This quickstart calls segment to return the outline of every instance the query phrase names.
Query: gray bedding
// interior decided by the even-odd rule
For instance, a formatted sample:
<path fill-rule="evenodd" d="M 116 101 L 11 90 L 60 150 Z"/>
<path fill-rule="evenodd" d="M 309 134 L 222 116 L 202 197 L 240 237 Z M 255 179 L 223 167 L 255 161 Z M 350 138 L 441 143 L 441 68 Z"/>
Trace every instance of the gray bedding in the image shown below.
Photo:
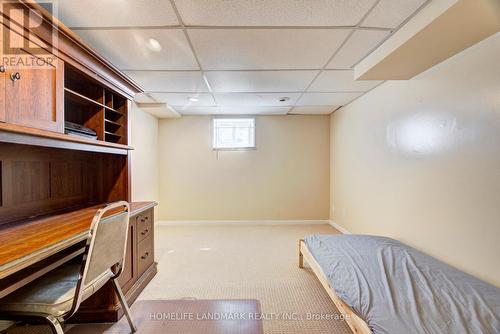
<path fill-rule="evenodd" d="M 359 235 L 313 235 L 305 239 L 308 248 L 327 276 L 331 285 L 342 300 L 357 314 L 365 320 L 373 333 L 408 334 L 415 333 L 500 334 L 500 289 L 443 263 L 410 247 L 390 238 Z"/>

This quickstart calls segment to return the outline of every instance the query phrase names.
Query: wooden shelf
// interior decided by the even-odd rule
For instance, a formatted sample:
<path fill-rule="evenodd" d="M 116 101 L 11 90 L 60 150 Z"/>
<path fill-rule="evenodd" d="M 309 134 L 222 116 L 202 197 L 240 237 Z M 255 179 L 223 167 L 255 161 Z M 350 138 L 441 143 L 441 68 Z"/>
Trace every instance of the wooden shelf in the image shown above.
<path fill-rule="evenodd" d="M 42 130 L 0 122 L 0 142 L 6 142 L 18 144 L 67 149 L 116 154 L 127 155 L 129 150 L 133 150 L 133 147 L 126 145 L 90 139 L 54 132 Z"/>
<path fill-rule="evenodd" d="M 111 124 L 118 127 L 122 127 L 123 125 L 119 123 L 106 119 L 105 118 L 105 123 Z"/>
<path fill-rule="evenodd" d="M 94 105 L 97 107 L 105 108 L 106 110 L 122 116 L 126 116 L 124 113 L 120 112 L 115 109 L 103 104 L 88 97 L 77 92 L 66 87 L 65 86 L 64 90 L 69 98 L 78 103 L 83 103 L 89 105 Z"/>
<path fill-rule="evenodd" d="M 122 116 L 126 117 L 126 115 L 125 114 L 118 111 L 114 109 L 107 106 L 105 106 L 103 105 L 107 111 L 109 111 Z"/>
<path fill-rule="evenodd" d="M 104 131 L 105 135 L 109 135 L 117 138 L 121 138 L 122 136 L 111 132 L 105 131 L 105 133 Z"/>
<path fill-rule="evenodd" d="M 93 105 L 100 108 L 106 107 L 104 105 L 81 94 L 70 89 L 65 87 L 64 90 L 68 98 L 77 103 L 80 103 L 88 105 Z"/>

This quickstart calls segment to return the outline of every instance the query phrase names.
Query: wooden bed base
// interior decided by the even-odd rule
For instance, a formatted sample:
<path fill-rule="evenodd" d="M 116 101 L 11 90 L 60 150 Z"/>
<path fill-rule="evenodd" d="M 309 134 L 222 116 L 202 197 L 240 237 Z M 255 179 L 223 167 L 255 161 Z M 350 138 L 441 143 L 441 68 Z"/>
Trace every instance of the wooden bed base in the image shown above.
<path fill-rule="evenodd" d="M 298 246 L 299 252 L 299 268 L 304 268 L 304 260 L 307 262 L 319 280 L 338 309 L 343 315 L 346 321 L 353 332 L 357 334 L 372 334 L 367 324 L 364 320 L 354 313 L 354 311 L 346 304 L 341 299 L 330 285 L 327 277 L 319 265 L 310 252 L 305 242 L 301 239 Z"/>

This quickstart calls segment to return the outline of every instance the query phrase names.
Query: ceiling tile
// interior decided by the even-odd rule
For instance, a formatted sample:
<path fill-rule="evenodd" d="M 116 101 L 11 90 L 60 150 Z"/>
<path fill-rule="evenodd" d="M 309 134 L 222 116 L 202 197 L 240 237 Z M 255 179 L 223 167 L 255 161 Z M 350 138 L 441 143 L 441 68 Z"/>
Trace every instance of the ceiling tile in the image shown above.
<path fill-rule="evenodd" d="M 422 5 L 427 1 L 425 0 L 407 0 L 403 1 L 399 0 L 381 0 L 362 23 L 362 26 L 390 28 L 395 28 L 399 25 L 412 14 Z"/>
<path fill-rule="evenodd" d="M 169 1 L 157 0 L 111 0 L 106 1 L 100 0 L 59 0 L 57 3 L 57 8 L 59 19 L 66 25 L 70 27 L 118 27 L 131 26 L 135 27 L 142 26 L 170 26 L 179 24 L 175 13 Z"/>
<path fill-rule="evenodd" d="M 107 29 L 91 30 L 75 30 L 79 35 L 95 49 L 120 69 L 137 70 L 196 70 L 198 67 L 184 33 L 179 29 Z"/>
<path fill-rule="evenodd" d="M 290 107 L 189 107 L 181 109 L 183 108 L 175 109 L 183 115 L 286 115 L 290 109 Z"/>
<path fill-rule="evenodd" d="M 204 80 L 201 72 L 197 71 L 196 72 L 190 71 L 175 71 L 171 72 L 163 71 L 125 71 L 125 73 L 142 86 L 146 91 L 155 92 L 209 92 L 208 88 Z"/>
<path fill-rule="evenodd" d="M 185 106 L 187 107 L 174 106 L 173 108 L 179 113 L 182 115 L 211 115 L 218 114 L 219 108 L 214 106 L 208 107 L 201 107 Z"/>
<path fill-rule="evenodd" d="M 330 114 L 340 106 L 298 106 L 298 107 L 291 108 L 293 109 L 288 113 L 291 114 L 295 114 L 314 115 L 326 115 Z"/>
<path fill-rule="evenodd" d="M 334 69 L 349 69 L 370 53 L 381 41 L 389 35 L 389 31 L 373 30 L 356 30 L 346 43 L 335 56 L 328 65 L 327 68 Z"/>
<path fill-rule="evenodd" d="M 174 0 L 185 25 L 237 26 L 353 26 L 358 24 L 361 19 L 376 1 L 373 0 L 269 0 L 191 0 Z"/>
<path fill-rule="evenodd" d="M 271 92 L 300 91 L 306 89 L 309 84 L 319 71 L 228 71 L 222 72 L 218 71 L 216 72 L 207 72 L 206 76 L 214 92 Z"/>
<path fill-rule="evenodd" d="M 351 29 L 192 29 L 188 32 L 202 66 L 206 70 L 234 69 L 238 70 L 251 69 L 317 69 L 323 67 L 334 52 L 350 33 Z"/>
<path fill-rule="evenodd" d="M 137 107 L 142 110 L 158 118 L 178 118 L 181 116 L 180 115 L 175 109 L 164 103 L 145 103 L 141 104 L 138 104 Z"/>
<path fill-rule="evenodd" d="M 261 93 L 257 94 L 247 93 L 246 94 L 240 93 L 230 94 L 215 94 L 215 98 L 219 106 L 240 106 L 244 107 L 246 106 L 250 107 L 257 106 L 291 106 L 295 104 L 301 93 Z M 283 102 L 279 101 L 279 99 L 287 96 L 288 100 Z"/>
<path fill-rule="evenodd" d="M 297 106 L 325 106 L 336 105 L 340 106 L 344 105 L 348 103 L 357 97 L 364 93 L 304 93 L 304 94 L 297 103 Z"/>
<path fill-rule="evenodd" d="M 156 101 L 146 93 L 136 93 L 134 97 L 134 101 L 137 103 L 156 103 Z"/>
<path fill-rule="evenodd" d="M 220 107 L 220 114 L 229 115 L 282 115 L 286 115 L 290 109 L 290 107 L 264 106 L 266 107 Z"/>
<path fill-rule="evenodd" d="M 210 106 L 215 106 L 215 102 L 211 94 L 203 93 L 196 93 L 192 94 L 184 93 L 153 93 L 149 94 L 158 102 L 167 103 L 172 106 L 183 107 L 194 107 L 203 106 L 201 107 Z M 198 101 L 191 101 L 194 97 Z"/>
<path fill-rule="evenodd" d="M 379 84 L 382 81 L 370 80 L 354 80 L 354 70 L 326 70 L 319 75 L 308 90 L 309 91 L 337 92 L 360 91 L 367 91 Z"/>

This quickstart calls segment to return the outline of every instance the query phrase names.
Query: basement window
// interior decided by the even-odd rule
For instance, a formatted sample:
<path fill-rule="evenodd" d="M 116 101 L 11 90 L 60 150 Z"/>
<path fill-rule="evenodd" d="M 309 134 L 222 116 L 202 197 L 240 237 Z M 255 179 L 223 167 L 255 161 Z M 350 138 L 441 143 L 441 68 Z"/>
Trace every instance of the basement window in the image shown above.
<path fill-rule="evenodd" d="M 255 118 L 213 118 L 213 149 L 218 150 L 230 150 L 255 149 Z"/>

